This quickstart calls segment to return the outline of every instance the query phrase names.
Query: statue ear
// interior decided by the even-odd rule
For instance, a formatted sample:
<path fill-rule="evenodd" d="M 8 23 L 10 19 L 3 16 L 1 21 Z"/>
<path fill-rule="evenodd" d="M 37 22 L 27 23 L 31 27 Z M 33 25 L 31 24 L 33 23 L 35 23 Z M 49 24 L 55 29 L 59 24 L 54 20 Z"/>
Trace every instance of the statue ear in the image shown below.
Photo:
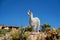
<path fill-rule="evenodd" d="M 30 9 L 28 12 L 28 15 L 32 15 L 32 11 Z"/>
<path fill-rule="evenodd" d="M 29 12 L 26 13 L 29 15 Z"/>
<path fill-rule="evenodd" d="M 28 11 L 31 12 L 31 10 Z"/>

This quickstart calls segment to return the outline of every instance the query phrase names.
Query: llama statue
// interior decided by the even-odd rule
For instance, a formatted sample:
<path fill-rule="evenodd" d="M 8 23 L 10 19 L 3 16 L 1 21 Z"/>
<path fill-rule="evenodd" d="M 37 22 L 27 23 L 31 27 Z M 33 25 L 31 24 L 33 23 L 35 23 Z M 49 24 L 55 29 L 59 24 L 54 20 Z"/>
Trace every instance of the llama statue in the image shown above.
<path fill-rule="evenodd" d="M 35 31 L 36 29 L 37 27 L 39 31 L 40 23 L 40 19 L 37 17 L 33 17 L 32 11 L 30 10 L 29 9 L 28 14 L 30 17 L 30 21 L 29 22 L 30 26 L 34 28 Z"/>

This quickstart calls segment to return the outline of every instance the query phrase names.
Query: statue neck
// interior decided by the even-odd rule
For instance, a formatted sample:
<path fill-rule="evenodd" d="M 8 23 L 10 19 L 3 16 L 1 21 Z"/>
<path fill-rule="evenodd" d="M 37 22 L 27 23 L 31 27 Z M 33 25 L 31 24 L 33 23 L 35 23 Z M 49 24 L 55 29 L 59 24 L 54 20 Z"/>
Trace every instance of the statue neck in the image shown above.
<path fill-rule="evenodd" d="M 33 13 L 30 17 L 31 20 L 33 17 Z"/>
<path fill-rule="evenodd" d="M 33 15 L 34 14 L 30 15 L 30 25 L 32 28 L 32 23 Z"/>

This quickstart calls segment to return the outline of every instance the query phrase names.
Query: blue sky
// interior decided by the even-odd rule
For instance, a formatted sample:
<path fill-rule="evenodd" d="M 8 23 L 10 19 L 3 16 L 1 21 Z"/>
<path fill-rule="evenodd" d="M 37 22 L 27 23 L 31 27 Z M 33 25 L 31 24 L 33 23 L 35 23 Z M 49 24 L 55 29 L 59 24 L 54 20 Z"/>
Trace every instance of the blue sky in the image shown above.
<path fill-rule="evenodd" d="M 29 24 L 29 16 L 27 14 L 28 10 L 32 10 L 32 11 L 34 15 L 34 17 L 39 17 L 39 18 L 41 22 L 41 24 L 48 23 L 50 24 L 52 28 L 55 28 L 60 26 L 60 0 L 0 0 L 0 24 L 4 24 L 10 26 L 8 25 L 13 26 L 21 26 L 19 25 L 28 26 Z"/>

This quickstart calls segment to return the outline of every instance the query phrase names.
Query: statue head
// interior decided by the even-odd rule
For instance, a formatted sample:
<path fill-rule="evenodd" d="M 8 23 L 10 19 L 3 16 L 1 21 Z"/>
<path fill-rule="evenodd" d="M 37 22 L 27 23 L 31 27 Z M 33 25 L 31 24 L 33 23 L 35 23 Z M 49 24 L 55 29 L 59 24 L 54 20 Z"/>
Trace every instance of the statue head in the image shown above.
<path fill-rule="evenodd" d="M 28 12 L 29 17 L 30 16 L 32 15 L 32 11 L 30 9 Z"/>

